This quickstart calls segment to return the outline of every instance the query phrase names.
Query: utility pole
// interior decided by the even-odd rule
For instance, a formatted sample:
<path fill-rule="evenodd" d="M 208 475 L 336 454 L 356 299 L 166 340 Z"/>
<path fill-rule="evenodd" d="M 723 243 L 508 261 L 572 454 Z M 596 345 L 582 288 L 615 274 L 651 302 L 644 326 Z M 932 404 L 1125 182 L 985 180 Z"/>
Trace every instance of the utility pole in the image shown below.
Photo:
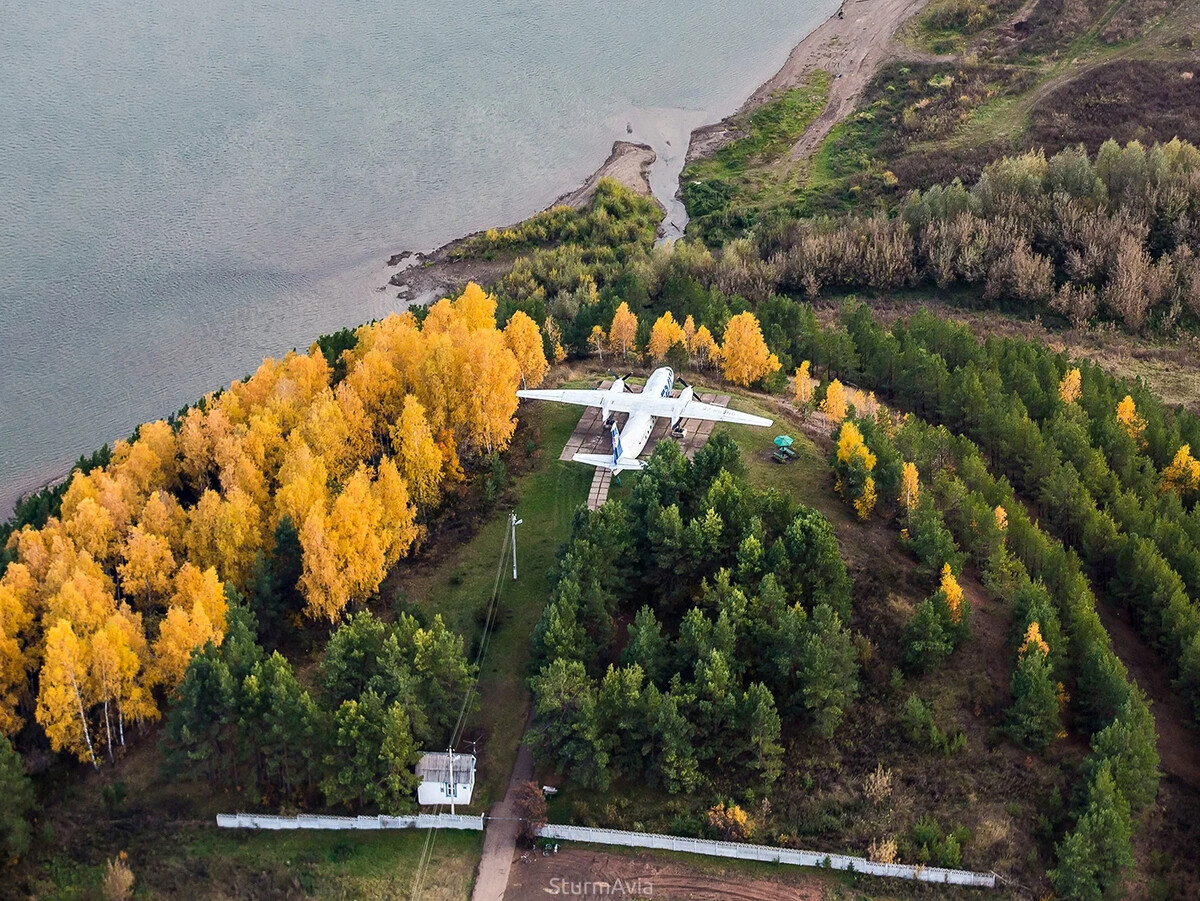
<path fill-rule="evenodd" d="M 449 788 L 451 815 L 455 814 L 455 802 L 457 795 L 457 788 L 454 775 L 454 754 L 453 745 L 451 745 L 448 750 L 449 780 Z"/>
<path fill-rule="evenodd" d="M 513 563 L 513 579 L 517 580 L 517 564 L 516 541 L 516 526 L 522 524 L 523 520 L 517 518 L 515 512 L 510 513 L 511 536 Z"/>

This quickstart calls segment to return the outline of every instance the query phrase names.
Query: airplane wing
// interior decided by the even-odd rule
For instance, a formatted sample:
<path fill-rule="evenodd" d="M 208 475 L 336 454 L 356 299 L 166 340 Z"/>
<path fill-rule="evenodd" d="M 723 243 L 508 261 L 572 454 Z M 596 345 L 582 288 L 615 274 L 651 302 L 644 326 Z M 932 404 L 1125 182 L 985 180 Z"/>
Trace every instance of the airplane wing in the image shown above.
<path fill-rule="evenodd" d="M 604 402 L 609 401 L 609 407 L 625 413 L 625 409 L 614 407 L 611 402 L 622 395 L 599 389 L 544 389 L 540 390 L 518 390 L 516 393 L 519 398 L 545 400 L 584 406 L 600 407 Z M 628 397 L 637 395 L 623 395 Z"/>
<path fill-rule="evenodd" d="M 654 416 L 671 417 L 678 415 L 682 419 L 696 419 L 763 427 L 770 426 L 774 420 L 691 399 L 679 412 L 677 399 L 663 398 L 650 401 L 640 408 Z"/>
<path fill-rule="evenodd" d="M 679 415 L 679 399 L 668 397 L 649 397 L 642 393 L 618 393 L 600 389 L 541 389 L 537 390 L 520 390 L 516 392 L 519 398 L 553 401 L 591 407 L 605 407 L 612 413 L 646 412 L 655 417 L 674 418 Z M 772 420 L 691 399 L 683 408 L 681 417 L 763 427 L 772 425 Z"/>

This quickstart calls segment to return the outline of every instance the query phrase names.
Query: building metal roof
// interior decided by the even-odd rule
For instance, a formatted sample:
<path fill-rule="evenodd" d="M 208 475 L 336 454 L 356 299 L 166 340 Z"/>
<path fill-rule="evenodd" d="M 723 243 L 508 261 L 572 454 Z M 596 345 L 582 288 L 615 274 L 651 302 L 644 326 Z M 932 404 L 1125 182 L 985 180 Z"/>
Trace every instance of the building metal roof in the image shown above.
<path fill-rule="evenodd" d="M 447 752 L 428 752 L 423 755 L 416 767 L 416 773 L 425 783 L 447 783 L 451 781 L 451 755 Z M 474 780 L 476 759 L 474 755 L 454 753 L 453 758 L 453 781 L 458 784 L 472 784 Z"/>

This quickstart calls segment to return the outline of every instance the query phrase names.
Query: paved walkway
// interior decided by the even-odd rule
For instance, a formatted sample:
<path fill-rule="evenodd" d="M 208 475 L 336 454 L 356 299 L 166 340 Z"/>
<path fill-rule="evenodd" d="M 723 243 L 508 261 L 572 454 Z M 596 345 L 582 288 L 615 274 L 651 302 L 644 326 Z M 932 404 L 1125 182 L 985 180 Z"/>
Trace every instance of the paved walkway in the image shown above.
<path fill-rule="evenodd" d="M 591 407 L 585 409 L 576 428 L 564 446 L 559 459 L 563 461 L 570 461 L 576 453 L 611 455 L 612 450 L 611 439 L 604 425 L 599 408 Z M 697 451 L 704 446 L 712 433 L 715 423 L 709 420 L 684 419 L 682 423 L 687 437 L 679 441 L 688 459 L 692 459 Z M 594 511 L 606 501 L 612 481 L 611 472 L 597 468 L 589 493 L 587 507 Z M 669 421 L 659 418 L 641 455 L 643 459 L 649 456 L 658 442 L 669 435 Z M 723 407 L 729 404 L 730 396 L 705 393 L 697 396 L 697 400 Z M 614 416 L 619 427 L 624 426 L 628 414 L 619 413 Z M 602 390 L 607 389 L 612 383 L 607 379 L 598 386 Z"/>
<path fill-rule="evenodd" d="M 531 780 L 533 773 L 533 763 L 530 748 L 522 742 L 518 749 L 516 760 L 504 800 L 494 806 L 486 819 L 483 851 L 471 901 L 503 901 L 515 853 L 520 824 L 517 818 L 516 789 L 519 784 Z"/>

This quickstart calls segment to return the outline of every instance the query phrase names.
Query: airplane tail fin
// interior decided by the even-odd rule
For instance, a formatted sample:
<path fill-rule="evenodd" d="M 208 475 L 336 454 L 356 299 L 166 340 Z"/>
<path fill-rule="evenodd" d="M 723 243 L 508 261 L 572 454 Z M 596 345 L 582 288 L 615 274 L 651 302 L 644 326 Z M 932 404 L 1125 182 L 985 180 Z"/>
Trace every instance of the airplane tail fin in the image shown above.
<path fill-rule="evenodd" d="M 613 422 L 610 432 L 613 452 L 612 461 L 614 465 L 618 462 L 623 452 L 620 436 L 620 432 L 617 425 Z"/>
<path fill-rule="evenodd" d="M 577 453 L 572 457 L 573 461 L 586 464 L 617 473 L 624 471 L 635 471 L 645 468 L 644 462 L 636 458 L 611 457 L 603 454 L 589 454 Z"/>

